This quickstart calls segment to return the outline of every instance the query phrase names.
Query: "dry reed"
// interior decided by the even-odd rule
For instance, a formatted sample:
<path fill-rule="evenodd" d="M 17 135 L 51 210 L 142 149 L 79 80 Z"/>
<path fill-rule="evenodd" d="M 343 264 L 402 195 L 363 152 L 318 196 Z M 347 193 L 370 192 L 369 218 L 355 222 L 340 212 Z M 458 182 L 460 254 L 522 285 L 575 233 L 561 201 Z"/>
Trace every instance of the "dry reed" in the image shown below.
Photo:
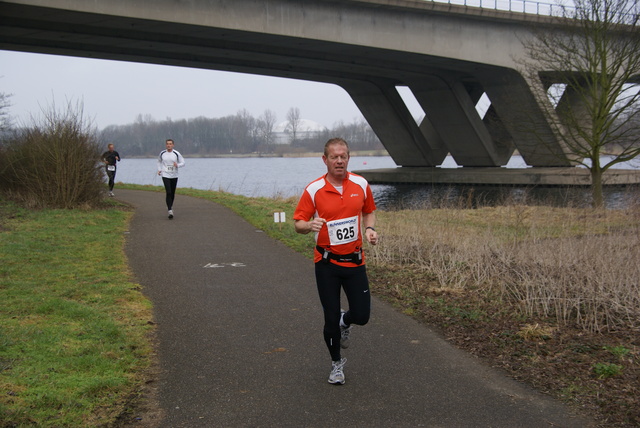
<path fill-rule="evenodd" d="M 560 324 L 574 323 L 589 331 L 611 330 L 621 326 L 640 327 L 640 218 L 637 207 L 624 210 L 596 211 L 588 209 L 557 208 L 513 205 L 501 207 L 473 209 L 432 209 L 379 212 L 378 225 L 381 232 L 381 245 L 371 249 L 369 261 L 380 267 L 406 268 L 428 274 L 432 281 L 422 284 L 422 288 L 463 289 L 471 287 L 487 291 L 487 296 L 497 291 L 516 308 L 529 316 L 553 317 Z"/>

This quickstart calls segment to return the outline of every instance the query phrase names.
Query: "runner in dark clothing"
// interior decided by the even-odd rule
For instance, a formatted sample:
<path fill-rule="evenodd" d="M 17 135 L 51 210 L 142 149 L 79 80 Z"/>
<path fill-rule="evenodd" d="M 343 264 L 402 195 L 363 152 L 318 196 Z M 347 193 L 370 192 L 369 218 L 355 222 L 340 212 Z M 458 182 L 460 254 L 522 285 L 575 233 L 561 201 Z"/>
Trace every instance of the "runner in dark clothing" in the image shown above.
<path fill-rule="evenodd" d="M 120 162 L 120 156 L 118 152 L 114 150 L 114 144 L 109 142 L 107 151 L 102 154 L 102 160 L 105 165 L 106 173 L 108 178 L 109 192 L 109 196 L 113 197 L 114 195 L 113 190 L 115 182 L 116 170 L 117 169 L 116 162 Z"/>

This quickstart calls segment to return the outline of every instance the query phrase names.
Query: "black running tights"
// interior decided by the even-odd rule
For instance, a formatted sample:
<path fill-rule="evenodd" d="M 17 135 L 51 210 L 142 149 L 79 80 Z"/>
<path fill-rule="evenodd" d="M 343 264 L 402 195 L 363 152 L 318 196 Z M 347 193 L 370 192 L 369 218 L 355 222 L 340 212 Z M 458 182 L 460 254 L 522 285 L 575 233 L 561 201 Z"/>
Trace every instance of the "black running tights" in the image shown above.
<path fill-rule="evenodd" d="M 162 178 L 166 192 L 166 201 L 167 209 L 171 211 L 173 204 L 176 190 L 177 186 L 178 178 L 170 178 L 162 177 Z"/>
<path fill-rule="evenodd" d="M 370 316 L 371 304 L 368 279 L 365 266 L 351 267 L 345 267 L 321 261 L 315 264 L 315 272 L 318 291 L 324 314 L 324 325 L 323 332 L 325 341 L 333 362 L 341 359 L 340 348 L 340 328 L 339 324 L 341 315 L 341 287 L 344 291 L 348 302 L 348 310 L 344 318 L 345 324 L 365 325 L 368 321 Z"/>

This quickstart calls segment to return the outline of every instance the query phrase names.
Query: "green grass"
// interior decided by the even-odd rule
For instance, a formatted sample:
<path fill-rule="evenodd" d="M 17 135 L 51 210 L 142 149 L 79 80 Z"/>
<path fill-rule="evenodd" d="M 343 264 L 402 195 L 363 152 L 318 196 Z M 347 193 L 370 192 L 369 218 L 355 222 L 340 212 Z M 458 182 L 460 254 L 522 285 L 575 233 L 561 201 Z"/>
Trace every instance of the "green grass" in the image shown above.
<path fill-rule="evenodd" d="M 594 372 L 600 379 L 604 379 L 619 375 L 623 372 L 623 366 L 621 365 L 610 363 L 596 363 L 593 367 Z"/>
<path fill-rule="evenodd" d="M 124 210 L 108 209 L 91 211 L 73 210 L 54 210 L 28 211 L 4 203 L 2 209 L 5 219 L 0 226 L 0 363 L 0 426 L 79 426 L 102 425 L 111 421 L 121 412 L 129 397 L 137 392 L 144 369 L 150 364 L 151 346 L 148 334 L 151 316 L 150 305 L 131 280 L 123 251 L 124 235 L 130 213 Z"/>

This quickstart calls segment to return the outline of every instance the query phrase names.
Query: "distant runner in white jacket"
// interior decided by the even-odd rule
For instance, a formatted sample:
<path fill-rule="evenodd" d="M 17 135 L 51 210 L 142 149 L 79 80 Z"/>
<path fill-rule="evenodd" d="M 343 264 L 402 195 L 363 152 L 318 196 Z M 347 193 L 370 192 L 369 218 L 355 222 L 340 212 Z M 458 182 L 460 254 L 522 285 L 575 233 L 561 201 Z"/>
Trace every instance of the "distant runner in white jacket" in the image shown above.
<path fill-rule="evenodd" d="M 172 220 L 174 215 L 172 210 L 178 178 L 178 168 L 185 166 L 184 157 L 176 150 L 174 150 L 174 141 L 171 139 L 166 139 L 166 150 L 164 150 L 159 154 L 157 163 L 158 175 L 161 175 L 166 192 L 166 203 L 168 211 L 168 218 Z"/>

